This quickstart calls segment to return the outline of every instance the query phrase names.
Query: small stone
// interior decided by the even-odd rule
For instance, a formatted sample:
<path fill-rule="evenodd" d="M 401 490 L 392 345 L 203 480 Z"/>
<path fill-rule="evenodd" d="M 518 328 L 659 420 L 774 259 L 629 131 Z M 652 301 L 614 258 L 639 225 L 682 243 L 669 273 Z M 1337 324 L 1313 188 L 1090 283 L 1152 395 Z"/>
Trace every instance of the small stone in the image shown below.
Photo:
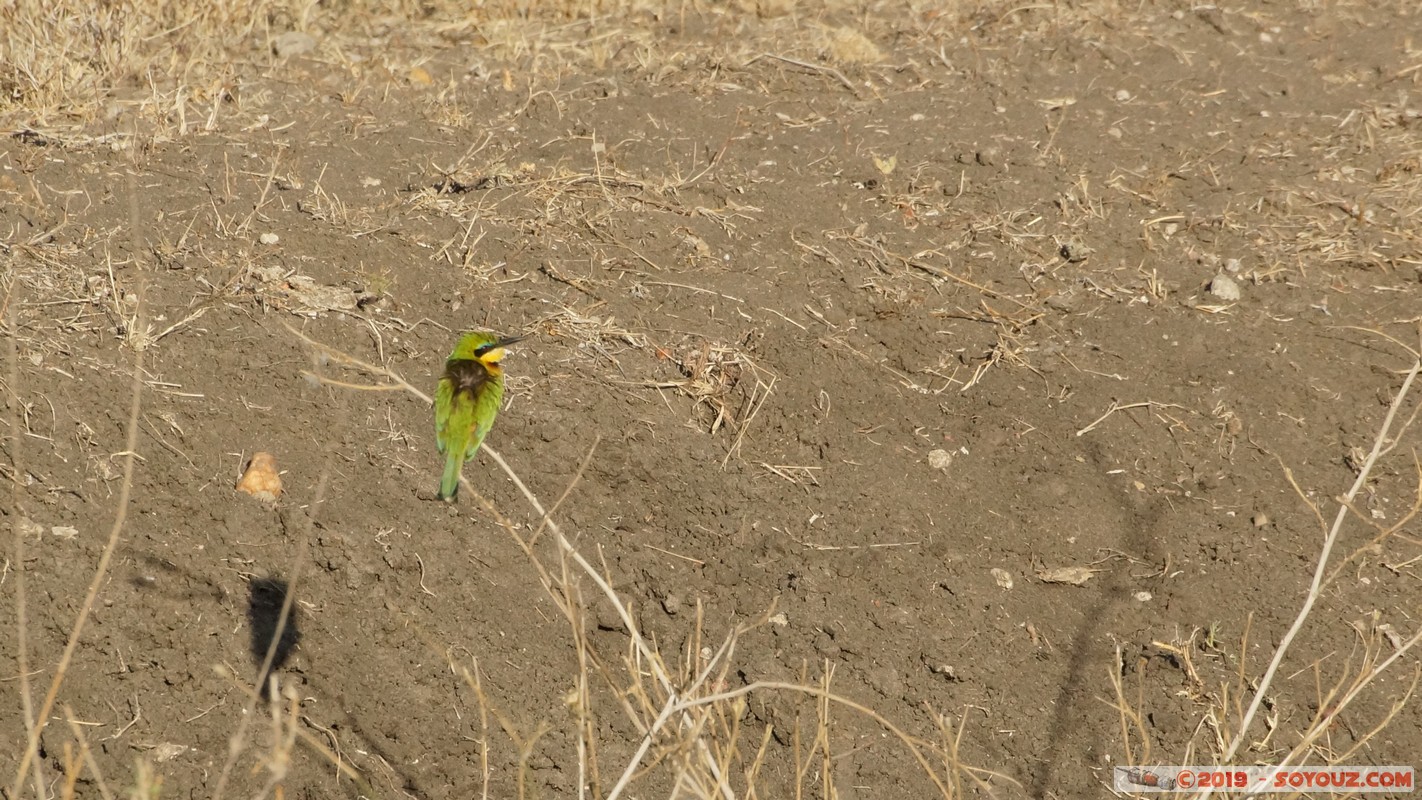
<path fill-rule="evenodd" d="M 1077 263 L 1087 259 L 1095 249 L 1076 239 L 1072 239 L 1061 244 L 1059 248 L 1059 254 L 1062 258 L 1071 263 Z"/>
<path fill-rule="evenodd" d="M 1014 580 L 1011 574 L 1005 570 L 995 567 L 990 570 L 990 573 L 999 587 L 1005 590 L 1009 590 L 1013 588 L 1014 584 Z"/>
<path fill-rule="evenodd" d="M 1237 274 L 1242 271 L 1243 267 L 1241 259 L 1236 258 L 1230 258 L 1225 260 L 1225 271 L 1231 274 Z"/>
<path fill-rule="evenodd" d="M 1115 92 L 1114 97 L 1117 102 L 1127 102 L 1133 98 L 1131 94 L 1128 90 L 1120 89 Z"/>
<path fill-rule="evenodd" d="M 259 236 L 260 243 L 266 245 L 275 245 L 280 241 L 280 237 L 274 233 L 264 233 Z"/>
<path fill-rule="evenodd" d="M 1256 512 L 1251 518 L 1251 522 L 1255 528 L 1263 528 L 1268 526 L 1271 521 L 1270 517 L 1264 512 Z"/>
<path fill-rule="evenodd" d="M 958 682 L 960 679 L 955 668 L 950 664 L 932 661 L 925 661 L 927 667 L 930 673 L 940 676 L 946 680 L 952 682 Z"/>
<path fill-rule="evenodd" d="M 190 748 L 187 746 L 175 743 L 163 742 L 153 747 L 149 754 L 155 761 L 161 763 L 170 761 L 187 752 Z"/>
<path fill-rule="evenodd" d="M 928 463 L 931 468 L 945 471 L 951 466 L 953 458 L 952 454 L 948 451 L 941 449 L 935 449 L 928 454 Z"/>
<path fill-rule="evenodd" d="M 1055 583 L 1082 586 L 1088 582 L 1100 571 L 1088 567 L 1074 566 L 1039 570 L 1037 574 L 1040 579 L 1047 583 Z"/>
<path fill-rule="evenodd" d="M 1228 302 L 1238 301 L 1242 295 L 1239 285 L 1231 277 L 1222 274 L 1214 276 L 1209 285 L 1209 293 L 1219 299 Z"/>
<path fill-rule="evenodd" d="M 1153 599 L 1153 595 L 1148 591 L 1139 591 L 1134 594 L 1133 597 L 1136 601 L 1144 603 Z"/>
<path fill-rule="evenodd" d="M 1400 653 L 1404 650 L 1404 639 L 1390 623 L 1380 623 L 1375 628 L 1386 637 L 1395 650 Z"/>
<path fill-rule="evenodd" d="M 668 594 L 662 600 L 662 606 L 665 612 L 670 616 L 675 616 L 678 614 L 682 604 L 681 598 L 675 594 Z"/>

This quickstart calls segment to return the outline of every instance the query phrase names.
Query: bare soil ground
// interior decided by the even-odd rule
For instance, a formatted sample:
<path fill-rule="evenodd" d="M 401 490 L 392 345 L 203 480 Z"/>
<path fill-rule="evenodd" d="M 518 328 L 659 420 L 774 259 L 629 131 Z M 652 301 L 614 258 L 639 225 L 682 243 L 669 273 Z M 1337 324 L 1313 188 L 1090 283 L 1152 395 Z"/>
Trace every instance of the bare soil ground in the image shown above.
<path fill-rule="evenodd" d="M 5 386 L 5 624 L 0 626 L 0 778 L 5 796 L 322 797 L 1083 797 L 1105 795 L 1113 765 L 1190 762 L 1412 764 L 1422 748 L 1422 723 L 1411 708 L 1419 605 L 1415 392 L 1408 395 L 1337 539 L 1319 599 L 1242 734 L 1262 674 L 1304 601 L 1328 530 L 1417 354 L 1422 314 L 1422 15 L 1415 3 L 1046 4 L 847 4 L 813 14 L 786 4 L 700 4 L 551 15 L 280 18 L 159 57 L 147 71 L 107 74 L 97 60 L 52 72 L 11 33 L 0 123 L 0 236 L 9 358 Z M 508 359 L 509 401 L 489 441 L 546 506 L 558 502 L 552 532 L 487 453 L 464 469 L 473 488 L 453 507 L 432 499 L 439 472 L 430 408 L 391 376 L 429 394 L 460 329 L 532 334 Z M 281 699 L 256 702 L 252 627 L 279 608 L 287 584 L 299 643 L 279 671 Z M 233 489 L 256 451 L 274 455 L 286 490 L 271 507 Z M 98 590 L 52 705 L 44 704 L 94 580 Z M 557 546 L 559 534 L 605 576 L 628 617 Z M 41 711 L 47 727 L 23 757 Z"/>

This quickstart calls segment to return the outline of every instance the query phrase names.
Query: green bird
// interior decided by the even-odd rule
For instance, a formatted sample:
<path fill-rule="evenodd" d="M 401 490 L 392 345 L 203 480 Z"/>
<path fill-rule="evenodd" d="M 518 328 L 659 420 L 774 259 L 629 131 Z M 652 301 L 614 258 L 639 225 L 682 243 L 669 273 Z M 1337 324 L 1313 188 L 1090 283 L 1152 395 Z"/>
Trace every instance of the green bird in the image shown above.
<path fill-rule="evenodd" d="M 499 363 L 506 353 L 505 348 L 527 337 L 502 337 L 488 330 L 463 333 L 448 359 L 435 393 L 436 438 L 439 452 L 447 457 L 438 495 L 441 500 L 453 501 L 459 488 L 459 477 L 463 463 L 474 457 L 491 428 L 500 409 L 504 390 L 504 372 Z"/>

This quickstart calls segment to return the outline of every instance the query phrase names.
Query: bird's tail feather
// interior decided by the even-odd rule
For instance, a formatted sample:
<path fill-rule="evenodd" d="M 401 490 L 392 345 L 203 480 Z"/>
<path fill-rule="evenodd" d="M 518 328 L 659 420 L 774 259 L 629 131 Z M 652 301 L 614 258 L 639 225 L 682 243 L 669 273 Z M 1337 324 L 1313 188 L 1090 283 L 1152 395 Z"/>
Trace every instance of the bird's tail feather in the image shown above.
<path fill-rule="evenodd" d="M 452 501 L 456 497 L 459 487 L 459 481 L 463 458 L 462 448 L 458 450 L 452 447 L 447 449 L 446 463 L 440 486 L 439 499 Z"/>

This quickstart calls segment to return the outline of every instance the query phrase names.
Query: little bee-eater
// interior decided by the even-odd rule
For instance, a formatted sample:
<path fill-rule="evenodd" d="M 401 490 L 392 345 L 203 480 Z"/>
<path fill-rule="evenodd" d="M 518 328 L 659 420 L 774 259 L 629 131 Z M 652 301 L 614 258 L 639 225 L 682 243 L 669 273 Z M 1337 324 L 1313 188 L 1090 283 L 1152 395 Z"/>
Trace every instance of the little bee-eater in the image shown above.
<path fill-rule="evenodd" d="M 435 393 L 436 440 L 440 453 L 447 457 L 438 495 L 440 499 L 452 501 L 458 492 L 461 466 L 475 455 L 492 426 L 500 408 L 504 391 L 504 373 L 500 365 L 508 347 L 526 337 L 501 337 L 489 331 L 464 332 L 449 357 Z"/>

